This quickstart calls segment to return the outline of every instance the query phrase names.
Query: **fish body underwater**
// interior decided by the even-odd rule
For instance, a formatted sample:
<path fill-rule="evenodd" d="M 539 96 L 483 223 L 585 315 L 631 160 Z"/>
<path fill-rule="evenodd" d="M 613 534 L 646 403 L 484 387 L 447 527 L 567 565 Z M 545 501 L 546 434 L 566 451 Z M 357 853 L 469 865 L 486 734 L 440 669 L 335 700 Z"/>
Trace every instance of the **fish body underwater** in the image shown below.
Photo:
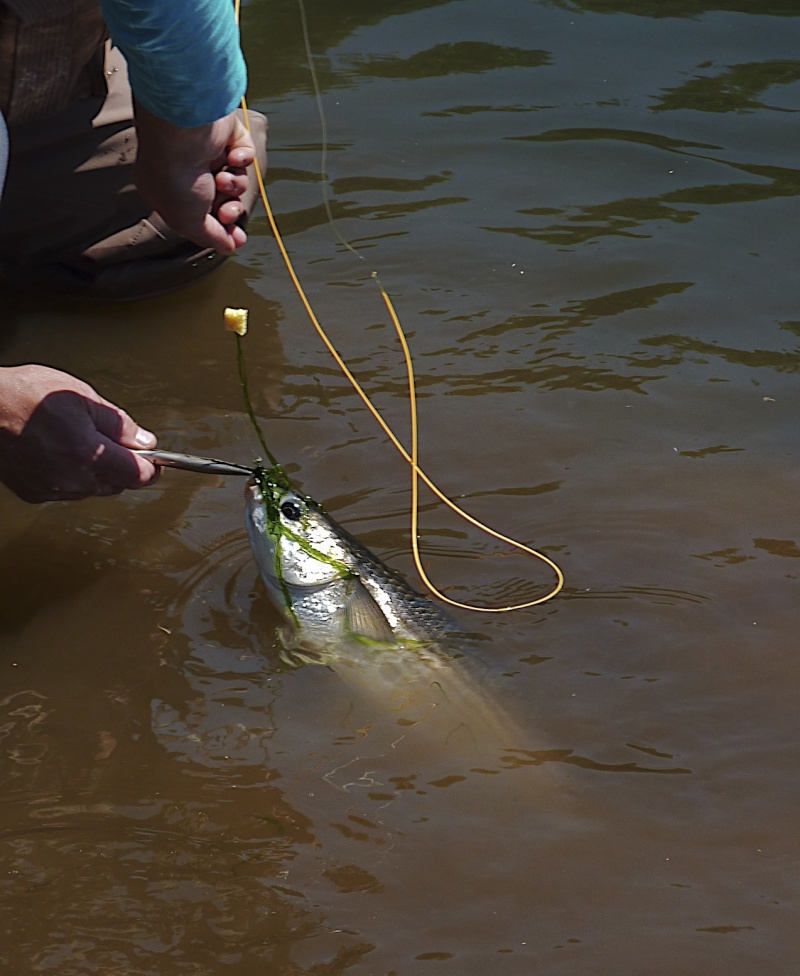
<path fill-rule="evenodd" d="M 405 732 L 413 728 L 429 747 L 437 741 L 452 748 L 454 742 L 465 744 L 474 756 L 520 746 L 518 726 L 492 693 L 486 665 L 465 647 L 469 642 L 440 607 L 413 590 L 400 574 L 386 566 L 337 523 L 316 502 L 283 480 L 276 481 L 265 471 L 248 481 L 245 490 L 247 527 L 258 570 L 272 600 L 290 626 L 284 638 L 284 659 L 294 664 L 315 663 L 330 667 Z"/>

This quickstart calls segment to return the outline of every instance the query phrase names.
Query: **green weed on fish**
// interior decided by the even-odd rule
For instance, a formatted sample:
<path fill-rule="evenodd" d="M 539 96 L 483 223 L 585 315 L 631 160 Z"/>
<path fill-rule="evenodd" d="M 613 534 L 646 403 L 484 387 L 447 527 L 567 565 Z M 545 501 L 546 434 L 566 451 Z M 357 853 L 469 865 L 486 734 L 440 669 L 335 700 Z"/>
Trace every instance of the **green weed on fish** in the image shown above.
<path fill-rule="evenodd" d="M 292 598 L 284 577 L 282 547 L 283 539 L 289 539 L 298 545 L 302 551 L 312 558 L 332 567 L 339 578 L 347 578 L 355 575 L 349 566 L 312 546 L 306 538 L 287 527 L 281 517 L 281 504 L 285 507 L 294 503 L 285 501 L 286 492 L 292 492 L 301 497 L 305 497 L 293 484 L 277 461 L 273 461 L 269 468 L 265 468 L 259 459 L 255 463 L 253 477 L 260 491 L 265 515 L 265 530 L 274 543 L 274 576 L 280 587 L 286 608 L 297 628 L 301 630 L 301 624 L 294 610 Z M 306 528 L 301 522 L 305 516 L 301 516 L 300 529 Z"/>

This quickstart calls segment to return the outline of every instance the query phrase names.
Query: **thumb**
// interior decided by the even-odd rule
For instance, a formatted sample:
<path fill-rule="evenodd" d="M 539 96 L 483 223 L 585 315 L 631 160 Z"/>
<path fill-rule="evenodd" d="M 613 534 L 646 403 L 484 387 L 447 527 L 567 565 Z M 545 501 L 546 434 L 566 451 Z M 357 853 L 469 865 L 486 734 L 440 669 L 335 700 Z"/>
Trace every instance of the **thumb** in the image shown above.
<path fill-rule="evenodd" d="M 247 128 L 238 114 L 232 115 L 233 123 L 227 146 L 228 155 L 226 161 L 228 166 L 239 167 L 246 167 L 252 164 L 255 158 L 255 147 L 251 133 Z"/>
<path fill-rule="evenodd" d="M 123 422 L 123 431 L 120 437 L 120 445 L 130 448 L 136 448 L 151 449 L 155 448 L 157 441 L 156 435 L 148 430 L 141 427 L 129 417 L 125 414 L 125 419 L 127 423 Z M 132 428 L 131 434 L 126 432 L 128 426 Z"/>
<path fill-rule="evenodd" d="M 124 411 L 120 410 L 118 415 L 122 426 L 115 432 L 108 432 L 107 436 L 113 437 L 120 445 L 130 449 L 153 449 L 156 445 L 157 439 L 155 434 L 140 426 Z"/>

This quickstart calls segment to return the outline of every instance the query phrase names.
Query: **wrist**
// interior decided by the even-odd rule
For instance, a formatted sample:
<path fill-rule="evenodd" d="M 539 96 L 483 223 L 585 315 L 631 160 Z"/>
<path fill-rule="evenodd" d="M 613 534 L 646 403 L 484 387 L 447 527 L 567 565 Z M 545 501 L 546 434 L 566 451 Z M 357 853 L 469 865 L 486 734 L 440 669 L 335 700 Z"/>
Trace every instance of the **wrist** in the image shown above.
<path fill-rule="evenodd" d="M 168 121 L 151 112 L 140 103 L 135 101 L 134 106 L 135 120 L 140 151 L 154 151 L 171 165 L 187 165 L 196 166 L 205 154 L 212 132 L 213 122 L 196 127 L 182 127 Z"/>

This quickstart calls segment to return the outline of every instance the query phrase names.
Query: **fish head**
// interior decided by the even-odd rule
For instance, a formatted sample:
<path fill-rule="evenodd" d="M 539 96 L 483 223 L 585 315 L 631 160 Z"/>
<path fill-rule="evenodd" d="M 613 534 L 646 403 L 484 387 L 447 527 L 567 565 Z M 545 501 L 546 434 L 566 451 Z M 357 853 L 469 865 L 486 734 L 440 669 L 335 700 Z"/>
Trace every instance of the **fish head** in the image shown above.
<path fill-rule="evenodd" d="M 276 469 L 258 470 L 245 487 L 246 523 L 259 573 L 274 604 L 301 634 L 306 646 L 313 647 L 317 661 L 325 660 L 331 655 L 341 656 L 344 646 L 360 642 L 388 644 L 394 642 L 394 632 L 385 610 L 361 582 L 358 553 L 347 535 L 313 500 L 298 490 Z"/>
<path fill-rule="evenodd" d="M 286 588 L 317 588 L 352 575 L 352 556 L 324 512 L 315 502 L 281 479 L 272 478 L 269 471 L 263 471 L 250 478 L 245 488 L 246 522 L 254 555 L 262 578 L 272 590 L 277 585 L 284 597 L 288 596 Z"/>

